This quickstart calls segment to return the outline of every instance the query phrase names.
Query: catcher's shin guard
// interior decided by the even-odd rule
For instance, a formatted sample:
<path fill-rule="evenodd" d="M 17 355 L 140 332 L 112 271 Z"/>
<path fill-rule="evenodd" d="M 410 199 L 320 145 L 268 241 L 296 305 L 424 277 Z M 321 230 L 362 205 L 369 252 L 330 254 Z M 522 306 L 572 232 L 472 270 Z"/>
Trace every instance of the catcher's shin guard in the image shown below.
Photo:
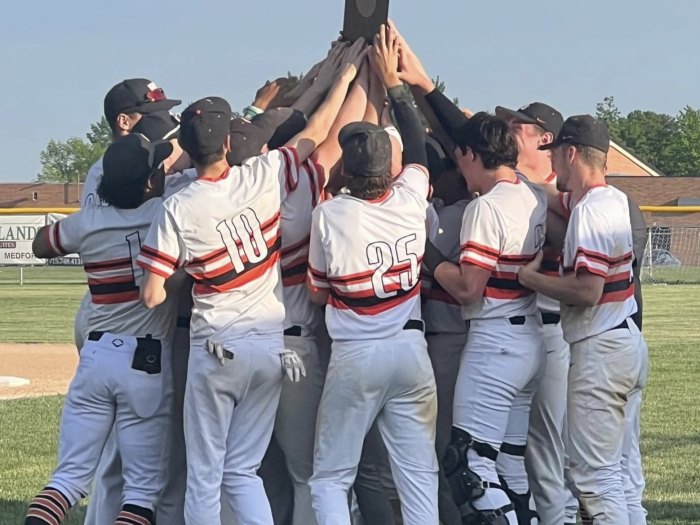
<path fill-rule="evenodd" d="M 155 525 L 154 513 L 149 509 L 131 504 L 125 504 L 116 519 L 113 525 Z"/>
<path fill-rule="evenodd" d="M 46 487 L 31 501 L 25 518 L 24 525 L 60 525 L 63 521 L 67 512 L 72 505 L 66 496 L 57 489 L 50 487 Z"/>

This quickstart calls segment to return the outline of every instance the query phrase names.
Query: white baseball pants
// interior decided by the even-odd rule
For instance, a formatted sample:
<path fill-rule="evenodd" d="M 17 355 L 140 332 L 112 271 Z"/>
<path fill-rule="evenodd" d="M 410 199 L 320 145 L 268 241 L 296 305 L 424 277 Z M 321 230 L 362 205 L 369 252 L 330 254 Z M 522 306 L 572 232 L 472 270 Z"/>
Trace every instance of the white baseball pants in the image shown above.
<path fill-rule="evenodd" d="M 569 473 L 580 500 L 596 525 L 631 525 L 625 495 L 625 484 L 622 472 L 623 441 L 625 426 L 625 412 L 628 398 L 640 383 L 644 374 L 642 336 L 632 320 L 627 320 L 627 328 L 617 329 L 571 344 L 571 356 L 572 362 L 569 374 L 567 417 L 570 467 Z"/>
<path fill-rule="evenodd" d="M 123 492 L 116 504 L 132 504 L 153 510 L 163 484 L 163 469 L 167 460 L 165 443 L 168 432 L 171 389 L 169 360 L 170 354 L 166 344 L 162 344 L 161 363 L 161 374 L 149 374 L 131 368 L 137 342 L 135 337 L 109 334 L 104 334 L 99 341 L 86 341 L 81 351 L 79 365 L 65 401 L 61 422 L 58 465 L 48 485 L 56 488 L 68 496 L 73 504 L 87 494 L 108 437 L 114 426 L 116 442 L 122 453 Z"/>
<path fill-rule="evenodd" d="M 278 335 L 254 336 L 220 342 L 235 355 L 223 365 L 201 346 L 191 346 L 184 404 L 184 421 L 187 458 L 187 487 L 185 499 L 185 524 L 190 525 L 221 525 L 221 491 L 239 525 L 272 525 L 272 516 L 262 481 L 256 474 L 270 441 L 279 400 L 283 376 L 279 354 L 284 349 L 282 333 Z"/>
<path fill-rule="evenodd" d="M 503 443 L 521 447 L 526 446 L 531 402 L 541 373 L 545 353 L 540 331 L 542 324 L 539 315 L 526 316 L 523 324 L 513 324 L 506 318 L 471 320 L 467 341 L 461 361 L 455 394 L 453 417 L 453 425 L 469 433 L 475 440 L 489 445 L 498 451 Z M 468 452 L 469 468 L 486 482 L 499 483 L 499 475 L 505 479 L 509 488 L 519 494 L 528 492 L 528 481 L 522 456 L 499 452 L 496 462 L 477 454 L 471 448 Z M 511 502 L 505 492 L 497 489 L 486 489 L 486 494 L 473 502 L 474 507 L 481 510 L 498 509 Z"/>
<path fill-rule="evenodd" d="M 438 468 L 434 445 L 437 406 L 435 384 L 423 333 L 417 330 L 403 330 L 392 338 L 380 340 L 333 342 L 331 359 L 320 405 L 314 457 L 314 473 L 310 482 L 314 509 L 320 525 L 351 525 L 347 494 L 355 478 L 365 436 L 375 419 L 389 454 L 392 472 L 401 501 L 403 520 L 406 525 L 438 525 L 437 493 L 438 489 Z"/>
<path fill-rule="evenodd" d="M 540 520 L 540 525 L 560 525 L 565 523 L 565 506 L 569 493 L 564 479 L 565 461 L 564 429 L 566 416 L 567 377 L 570 363 L 570 353 L 569 346 L 563 338 L 561 323 L 543 325 L 542 334 L 546 352 L 546 358 L 538 386 L 533 398 L 530 414 L 525 464 L 532 493 Z"/>

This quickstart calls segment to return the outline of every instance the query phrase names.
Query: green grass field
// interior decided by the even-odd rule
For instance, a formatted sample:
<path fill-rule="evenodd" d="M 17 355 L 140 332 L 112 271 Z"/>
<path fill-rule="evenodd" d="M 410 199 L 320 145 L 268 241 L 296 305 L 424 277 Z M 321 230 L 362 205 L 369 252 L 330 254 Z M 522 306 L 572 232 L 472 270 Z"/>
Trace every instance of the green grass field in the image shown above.
<path fill-rule="evenodd" d="M 643 417 L 643 449 L 647 479 L 646 506 L 650 513 L 649 523 L 656 525 L 685 524 L 700 524 L 700 366 L 697 320 L 700 316 L 700 286 L 647 286 L 645 290 L 645 331 L 650 347 L 651 371 L 645 398 Z M 0 402 L 0 525 L 20 524 L 27 502 L 48 478 L 55 463 L 58 425 L 62 396 Z M 0 342 L 72 342 L 72 320 L 85 286 L 73 285 L 26 285 L 0 284 L 0 298 L 4 314 L 0 319 Z M 84 508 L 78 508 L 67 523 L 74 525 L 82 523 Z M 68 274 L 78 282 L 79 278 L 70 269 Z M 35 279 L 48 278 L 38 274 Z"/>

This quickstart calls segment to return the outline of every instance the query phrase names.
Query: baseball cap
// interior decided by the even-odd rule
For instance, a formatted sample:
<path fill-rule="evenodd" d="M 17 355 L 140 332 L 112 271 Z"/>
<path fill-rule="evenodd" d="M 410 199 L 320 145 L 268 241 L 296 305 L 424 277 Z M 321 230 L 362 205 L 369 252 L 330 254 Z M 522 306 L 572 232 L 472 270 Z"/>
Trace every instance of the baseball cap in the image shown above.
<path fill-rule="evenodd" d="M 187 107 L 181 115 L 179 145 L 191 156 L 204 156 L 213 154 L 221 150 L 227 137 L 230 133 L 230 126 L 232 115 L 231 107 L 227 101 L 219 97 L 208 97 L 199 100 Z"/>
<path fill-rule="evenodd" d="M 343 154 L 343 165 L 347 174 L 356 177 L 378 177 L 389 173 L 392 150 L 389 134 L 382 128 L 374 124 L 363 122 L 356 122 L 348 124 L 342 128 L 339 134 L 339 141 Z"/>
<path fill-rule="evenodd" d="M 101 184 L 113 191 L 136 184 L 143 184 L 146 180 L 171 154 L 173 150 L 172 144 L 168 141 L 152 142 L 140 134 L 130 134 L 116 140 L 107 149 L 103 158 L 103 168 L 104 172 L 101 180 Z"/>
<path fill-rule="evenodd" d="M 113 122 L 120 113 L 140 113 L 145 114 L 169 109 L 180 104 L 181 100 L 168 99 L 163 90 L 150 80 L 141 78 L 125 79 L 111 88 L 104 99 L 104 113 L 108 122 Z"/>
<path fill-rule="evenodd" d="M 501 106 L 497 106 L 495 111 L 496 115 L 507 120 L 514 119 L 522 123 L 538 125 L 547 131 L 552 133 L 556 139 L 560 131 L 563 123 L 563 117 L 557 110 L 546 104 L 539 102 L 534 102 L 524 106 L 517 110 L 509 109 Z"/>
<path fill-rule="evenodd" d="M 610 150 L 610 136 L 608 127 L 604 122 L 589 115 L 571 116 L 565 121 L 557 138 L 554 142 L 546 145 L 540 146 L 539 150 L 546 150 L 551 149 L 563 144 L 569 144 L 590 147 L 606 153 Z"/>
<path fill-rule="evenodd" d="M 132 130 L 133 133 L 140 133 L 151 141 L 166 140 L 171 140 L 179 137 L 180 124 L 179 117 L 170 113 L 169 111 L 159 111 L 157 112 L 148 114 L 143 116 L 137 123 Z"/>
<path fill-rule="evenodd" d="M 306 127 L 306 118 L 302 112 L 288 108 L 274 108 L 254 117 L 251 121 L 241 118 L 236 118 L 231 121 L 231 150 L 227 156 L 227 160 L 231 166 L 242 164 L 247 159 L 259 155 L 264 145 L 267 144 L 269 149 L 275 149 L 281 147 Z"/>

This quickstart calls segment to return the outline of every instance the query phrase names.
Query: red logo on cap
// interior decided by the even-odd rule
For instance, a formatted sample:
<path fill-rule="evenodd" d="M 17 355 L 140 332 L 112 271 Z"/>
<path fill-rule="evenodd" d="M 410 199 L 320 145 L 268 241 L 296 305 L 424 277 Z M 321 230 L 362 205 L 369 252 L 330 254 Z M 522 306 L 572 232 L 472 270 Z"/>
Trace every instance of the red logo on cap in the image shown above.
<path fill-rule="evenodd" d="M 153 89 L 150 89 L 146 95 L 147 99 L 151 102 L 166 100 L 166 96 L 162 88 L 157 88 Z"/>

